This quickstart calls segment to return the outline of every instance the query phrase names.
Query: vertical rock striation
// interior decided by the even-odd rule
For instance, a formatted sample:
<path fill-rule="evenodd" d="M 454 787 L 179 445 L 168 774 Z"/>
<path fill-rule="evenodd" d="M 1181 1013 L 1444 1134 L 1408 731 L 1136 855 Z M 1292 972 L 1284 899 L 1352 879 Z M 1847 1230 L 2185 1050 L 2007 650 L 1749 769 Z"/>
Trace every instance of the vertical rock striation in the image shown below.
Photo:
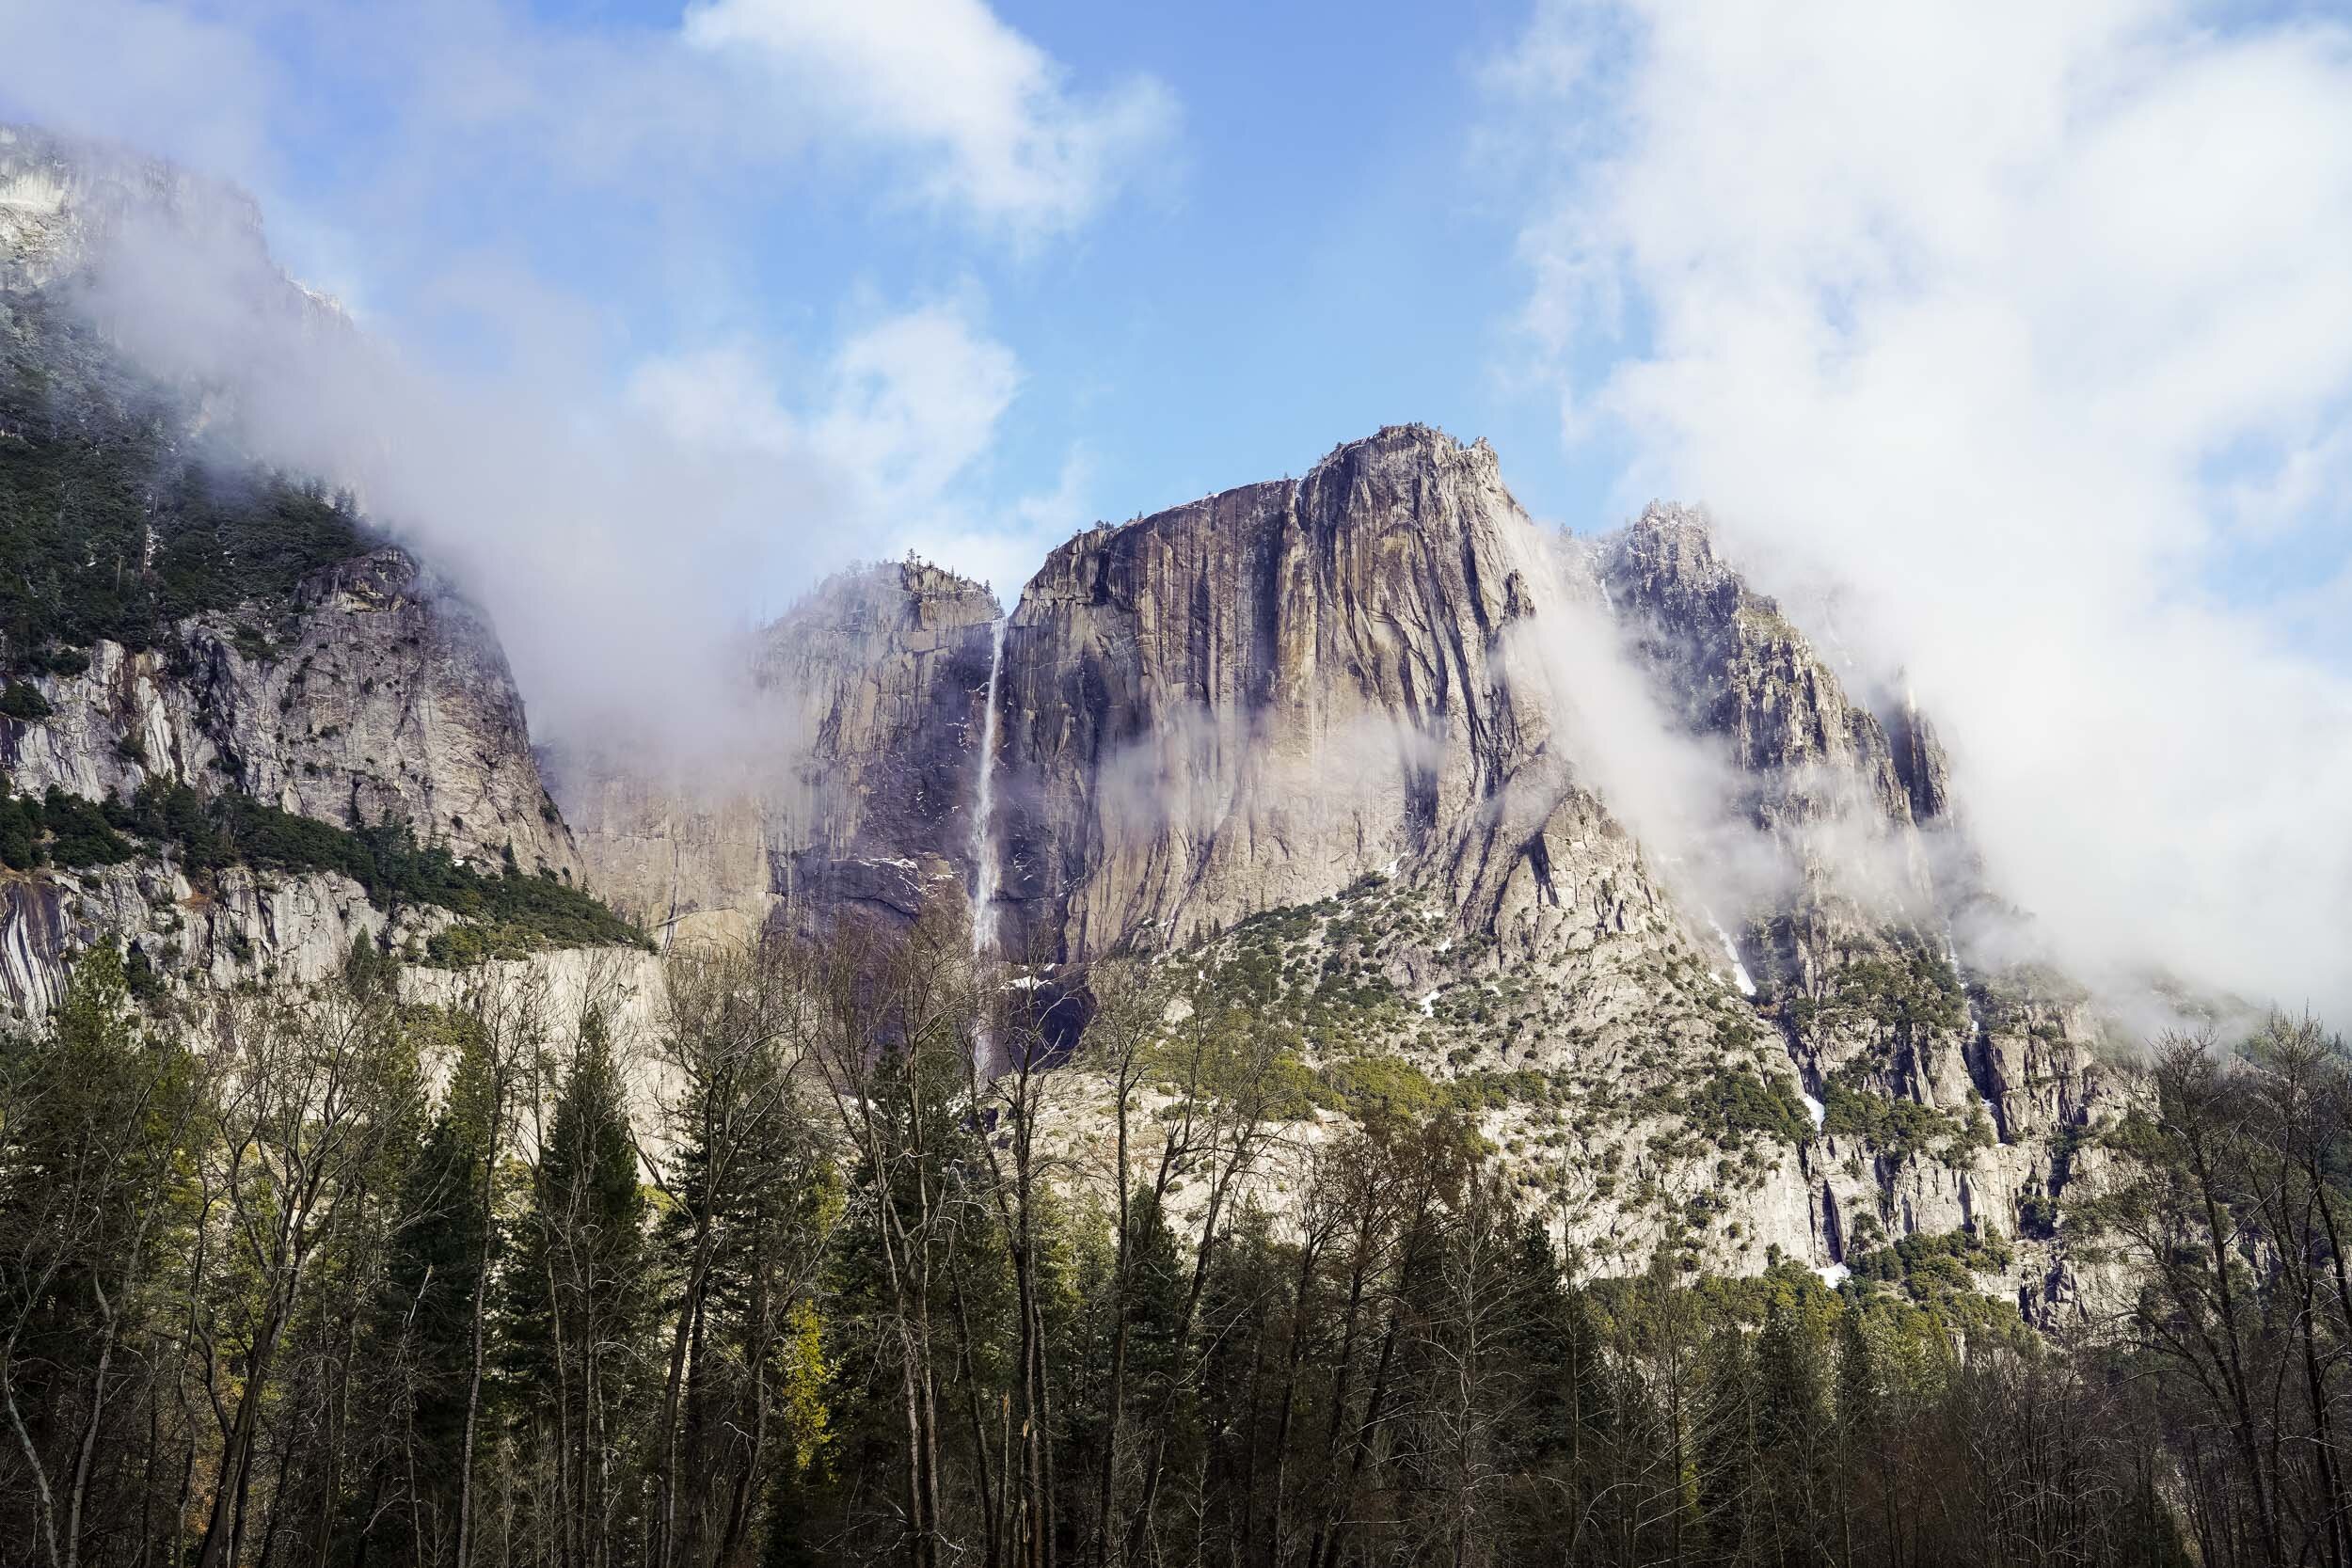
<path fill-rule="evenodd" d="M 1502 483 L 1491 448 L 1461 446 L 1428 427 L 1404 425 L 1337 450 L 1299 482 L 1248 485 L 1117 528 L 1096 528 L 1057 548 L 1025 591 L 1009 629 L 1005 687 L 1009 834 L 1022 951 L 1051 959 L 1081 962 L 1140 934 L 1165 945 L 1273 905 L 1316 900 L 1392 862 L 1437 872 L 1470 901 L 1491 906 L 1510 865 L 1568 791 L 1565 774 L 1545 752 L 1549 727 L 1533 673 L 1508 639 L 1537 594 L 1507 532 L 1531 527 Z"/>

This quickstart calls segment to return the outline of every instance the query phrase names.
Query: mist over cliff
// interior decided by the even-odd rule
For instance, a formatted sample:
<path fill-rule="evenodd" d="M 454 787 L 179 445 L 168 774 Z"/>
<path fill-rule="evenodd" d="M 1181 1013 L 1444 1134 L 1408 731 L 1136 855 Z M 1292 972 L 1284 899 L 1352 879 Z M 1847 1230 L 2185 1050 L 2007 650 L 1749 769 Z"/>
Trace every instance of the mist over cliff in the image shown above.
<path fill-rule="evenodd" d="M 612 387 L 555 343 L 466 371 L 429 363 L 354 322 L 336 302 L 288 278 L 268 251 L 260 213 L 244 194 L 130 149 L 58 138 L 26 126 L 0 133 L 0 207 L 12 277 L 37 287 L 189 405 L 192 431 L 232 462 L 256 461 L 348 491 L 374 521 L 463 580 L 492 614 L 545 736 L 627 733 L 683 755 L 728 736 L 737 686 L 761 612 L 854 554 L 853 539 L 819 520 L 854 515 L 872 501 L 863 483 L 793 430 L 764 450 L 714 444 L 651 382 Z M 878 465 L 898 461 L 885 442 L 868 451 Z"/>

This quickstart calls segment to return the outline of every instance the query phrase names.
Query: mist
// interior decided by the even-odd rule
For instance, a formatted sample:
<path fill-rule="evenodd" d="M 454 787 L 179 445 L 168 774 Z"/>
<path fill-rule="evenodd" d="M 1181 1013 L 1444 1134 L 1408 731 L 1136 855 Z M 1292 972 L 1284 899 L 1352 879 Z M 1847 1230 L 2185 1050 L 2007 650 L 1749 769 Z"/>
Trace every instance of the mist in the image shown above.
<path fill-rule="evenodd" d="M 1521 338 L 1559 388 L 1566 439 L 1625 445 L 1623 502 L 1658 493 L 1707 503 L 1733 562 L 1814 631 L 1833 593 L 1848 673 L 1906 683 L 1951 749 L 1956 800 L 1994 890 L 2026 909 L 2071 963 L 2104 974 L 2155 971 L 2260 1000 L 2352 1012 L 2344 942 L 2352 932 L 2352 681 L 2346 678 L 2346 483 L 2352 476 L 2352 33 L 2316 21 L 2218 28 L 2199 8 L 2149 2 L 2080 7 L 1780 8 L 1552 4 L 1491 75 L 1501 145 L 1553 169 L 1522 230 L 1531 284 Z"/>
<path fill-rule="evenodd" d="M 175 7 L 143 0 L 80 0 L 0 14 L 0 113 L 61 137 L 82 172 L 66 182 L 77 305 L 143 369 L 193 392 L 215 445 L 355 493 L 372 522 L 479 601 L 498 627 L 541 739 L 732 758 L 744 744 L 746 640 L 836 568 L 914 550 L 1003 585 L 1084 520 L 1080 451 L 1043 494 L 1001 496 L 986 476 L 1025 378 L 967 261 L 888 285 L 862 277 L 825 299 L 775 298 L 758 277 L 761 249 L 797 243 L 799 212 L 845 202 L 980 258 L 1030 256 L 1085 228 L 1166 143 L 1177 110 L 1160 83 L 1134 75 L 1084 84 L 980 0 L 910 0 L 825 11 L 753 0 L 700 0 L 663 19 L 572 18 L 490 4 Z"/>
<path fill-rule="evenodd" d="M 367 518 L 490 611 L 543 738 L 579 736 L 626 722 L 667 745 L 687 748 L 722 731 L 748 671 L 745 580 L 785 583 L 830 564 L 809 537 L 815 518 L 844 514 L 856 500 L 842 477 L 810 457 L 702 449 L 642 412 L 560 395 L 561 364 L 529 361 L 470 382 L 432 373 L 358 328 L 330 304 L 305 296 L 275 272 L 251 230 L 135 208 L 110 229 L 66 296 L 142 371 L 193 394 L 211 447 L 351 491 Z"/>

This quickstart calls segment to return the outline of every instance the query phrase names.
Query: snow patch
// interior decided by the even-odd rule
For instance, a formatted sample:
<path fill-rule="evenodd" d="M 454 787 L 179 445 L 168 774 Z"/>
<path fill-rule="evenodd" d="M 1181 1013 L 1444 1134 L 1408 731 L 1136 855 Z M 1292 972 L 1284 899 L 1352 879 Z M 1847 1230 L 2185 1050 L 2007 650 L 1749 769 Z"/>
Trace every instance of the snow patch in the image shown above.
<path fill-rule="evenodd" d="M 1707 916 L 1708 925 L 1721 942 L 1731 963 L 1734 981 L 1741 995 L 1753 998 L 1756 993 L 1756 989 L 1749 974 L 1745 969 L 1733 940 L 1709 911 Z"/>
<path fill-rule="evenodd" d="M 1432 990 L 1419 999 L 1419 1007 L 1423 1017 L 1434 1017 L 1434 1005 L 1440 994 L 1440 990 Z"/>
<path fill-rule="evenodd" d="M 1827 1287 L 1834 1290 L 1851 1275 L 1850 1268 L 1842 1263 L 1831 1263 L 1812 1270 Z"/>

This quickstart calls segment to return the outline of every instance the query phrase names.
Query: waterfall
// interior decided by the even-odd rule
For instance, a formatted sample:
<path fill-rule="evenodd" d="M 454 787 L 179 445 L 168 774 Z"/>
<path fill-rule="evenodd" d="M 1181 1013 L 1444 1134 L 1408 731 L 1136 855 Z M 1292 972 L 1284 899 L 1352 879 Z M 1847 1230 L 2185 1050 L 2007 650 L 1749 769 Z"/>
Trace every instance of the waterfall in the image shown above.
<path fill-rule="evenodd" d="M 994 936 L 993 902 L 1000 880 L 1000 867 L 992 826 L 994 764 L 998 729 L 998 692 L 1009 616 L 993 622 L 991 664 L 987 682 L 975 813 L 970 833 L 976 880 L 972 895 L 972 941 L 975 957 L 984 957 Z"/>
<path fill-rule="evenodd" d="M 1974 1006 L 1973 997 L 1966 990 L 1966 977 L 1957 952 L 1952 927 L 1948 919 L 1944 926 L 1945 957 L 1954 974 L 1962 986 L 1971 1041 L 1982 1034 L 1982 1026 Z"/>

